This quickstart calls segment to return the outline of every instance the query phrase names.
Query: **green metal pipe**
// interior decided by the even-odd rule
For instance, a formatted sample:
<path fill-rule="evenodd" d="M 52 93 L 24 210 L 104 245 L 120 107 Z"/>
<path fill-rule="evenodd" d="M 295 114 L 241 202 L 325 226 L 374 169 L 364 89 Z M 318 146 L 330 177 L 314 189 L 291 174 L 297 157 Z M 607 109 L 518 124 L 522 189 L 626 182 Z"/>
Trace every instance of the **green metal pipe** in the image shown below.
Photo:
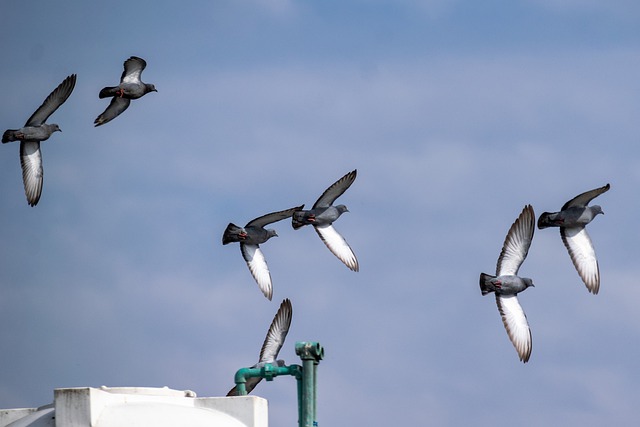
<path fill-rule="evenodd" d="M 298 408 L 298 421 L 299 427 L 312 427 L 317 426 L 316 415 L 317 385 L 317 366 L 324 356 L 324 349 L 318 342 L 297 342 L 295 346 L 296 355 L 299 355 L 302 361 L 302 366 L 298 365 L 279 366 L 268 363 L 260 367 L 242 368 L 237 371 L 234 378 L 237 388 L 237 396 L 246 395 L 246 382 L 247 378 L 258 377 L 264 378 L 268 381 L 272 381 L 276 377 L 282 375 L 290 375 L 295 377 L 297 382 Z"/>
<path fill-rule="evenodd" d="M 317 425 L 316 416 L 317 384 L 317 366 L 324 356 L 324 349 L 318 342 L 297 342 L 295 348 L 296 352 L 301 358 L 303 363 L 302 370 L 303 375 L 302 380 L 302 387 L 301 397 L 299 401 L 299 411 L 300 415 L 299 424 L 300 427 L 312 427 Z"/>

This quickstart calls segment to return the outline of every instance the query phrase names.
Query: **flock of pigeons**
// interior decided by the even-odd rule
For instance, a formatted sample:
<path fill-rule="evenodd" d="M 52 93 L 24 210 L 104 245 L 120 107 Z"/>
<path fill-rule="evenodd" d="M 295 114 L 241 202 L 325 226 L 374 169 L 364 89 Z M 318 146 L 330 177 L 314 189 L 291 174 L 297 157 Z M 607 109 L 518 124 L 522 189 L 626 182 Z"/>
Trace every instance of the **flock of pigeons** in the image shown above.
<path fill-rule="evenodd" d="M 532 241 L 535 227 L 535 214 L 531 205 L 526 205 L 507 233 L 497 264 L 495 276 L 484 273 L 480 274 L 480 286 L 482 295 L 494 292 L 497 304 L 505 329 L 521 360 L 525 363 L 529 360 L 532 348 L 532 337 L 525 313 L 517 300 L 517 294 L 534 285 L 532 279 L 517 276 L 518 270 L 525 259 Z M 599 205 L 588 206 L 592 199 L 609 190 L 610 184 L 585 192 L 575 197 L 564 204 L 559 212 L 545 212 L 538 217 L 537 228 L 559 227 L 562 240 L 579 275 L 590 293 L 598 294 L 600 283 L 599 268 L 594 248 L 585 227 L 599 214 L 604 214 Z"/>
<path fill-rule="evenodd" d="M 62 131 L 57 124 L 46 124 L 46 120 L 68 99 L 75 87 L 76 81 L 76 74 L 71 74 L 57 88 L 52 91 L 39 108 L 35 111 L 22 128 L 5 130 L 2 137 L 2 143 L 20 141 L 20 157 L 26 198 L 30 206 L 35 206 L 41 197 L 43 182 L 43 169 L 40 142 L 47 140 L 56 131 Z M 141 58 L 133 56 L 124 62 L 124 69 L 118 86 L 103 88 L 99 93 L 99 98 L 111 97 L 111 102 L 104 112 L 97 117 L 94 122 L 95 126 L 100 126 L 114 119 L 128 108 L 131 99 L 137 99 L 152 91 L 157 91 L 153 84 L 143 83 L 140 78 L 142 72 L 146 66 L 146 62 Z"/>
<path fill-rule="evenodd" d="M 354 182 L 357 174 L 355 170 L 345 175 L 329 187 L 318 199 L 310 210 L 303 210 L 304 205 L 264 215 L 252 220 L 242 228 L 230 223 L 224 232 L 222 241 L 224 245 L 233 242 L 239 242 L 242 255 L 252 275 L 265 297 L 271 300 L 273 292 L 271 276 L 263 254 L 259 245 L 278 234 L 272 229 L 264 229 L 267 225 L 291 217 L 293 229 L 298 229 L 306 225 L 312 225 L 329 250 L 349 268 L 356 272 L 360 269 L 357 258 L 346 241 L 332 225 L 343 213 L 348 211 L 346 205 L 332 205 Z M 26 198 L 29 206 L 36 206 L 42 194 L 43 180 L 43 168 L 40 143 L 47 140 L 55 132 L 61 130 L 58 124 L 47 124 L 46 120 L 69 98 L 76 85 L 76 74 L 71 74 L 50 93 L 41 106 L 35 111 L 22 128 L 5 130 L 2 137 L 2 143 L 20 141 L 20 157 Z M 133 56 L 124 62 L 124 69 L 118 86 L 104 87 L 99 93 L 99 98 L 111 98 L 110 104 L 94 121 L 95 127 L 100 126 L 114 119 L 128 108 L 132 99 L 138 99 L 150 92 L 157 92 L 155 85 L 141 82 L 141 73 L 146 67 L 146 60 Z M 274 363 L 282 366 L 284 362 L 276 359 L 290 327 L 292 316 L 292 307 L 289 299 L 285 298 L 273 320 L 261 349 L 258 367 L 268 363 Z M 260 379 L 251 379 L 246 385 L 247 392 L 251 392 Z M 236 395 L 235 386 L 228 395 Z"/>
<path fill-rule="evenodd" d="M 331 252 L 351 270 L 359 271 L 358 260 L 347 242 L 333 227 L 333 223 L 348 209 L 345 205 L 333 203 L 355 182 L 357 171 L 353 170 L 342 177 L 325 190 L 310 210 L 304 210 L 304 205 L 263 215 L 250 221 L 242 228 L 230 222 L 222 236 L 223 245 L 238 241 L 242 255 L 252 275 L 265 297 L 271 300 L 273 293 L 271 275 L 260 245 L 277 235 L 276 231 L 264 227 L 287 218 L 292 218 L 292 228 L 297 229 L 310 224 Z M 533 238 L 535 226 L 535 215 L 531 205 L 527 205 L 509 229 L 498 260 L 495 275 L 480 273 L 480 285 L 482 296 L 493 292 L 505 329 L 521 360 L 528 362 L 532 348 L 532 337 L 526 316 L 518 301 L 517 294 L 534 285 L 531 279 L 517 276 L 518 270 L 526 257 Z M 591 200 L 610 189 L 608 185 L 582 193 L 566 203 L 559 212 L 544 212 L 538 219 L 538 228 L 559 227 L 562 240 L 578 273 L 589 291 L 598 294 L 600 283 L 599 268 L 592 242 L 584 227 L 603 211 L 599 205 L 589 206 Z M 69 98 L 76 84 L 76 75 L 72 74 L 65 79 L 45 100 L 20 129 L 10 129 L 3 132 L 2 143 L 20 141 L 20 155 L 26 198 L 30 206 L 36 206 L 42 193 L 43 171 L 40 142 L 47 140 L 55 131 L 62 131 L 57 124 L 47 124 L 46 120 Z M 100 126 L 114 119 L 128 108 L 131 100 L 139 98 L 150 92 L 157 92 L 154 85 L 142 82 L 141 75 L 147 64 L 142 58 L 132 56 L 124 62 L 124 69 L 118 86 L 106 87 L 99 92 L 99 98 L 112 98 L 109 107 L 93 121 L 95 126 Z M 290 327 L 292 316 L 292 306 L 289 299 L 284 299 L 271 324 L 261 349 L 258 363 L 253 367 L 261 367 L 268 362 L 281 366 L 285 363 L 276 359 Z M 261 378 L 247 380 L 246 389 L 249 394 Z M 237 394 L 235 386 L 227 395 L 232 396 Z"/>
<path fill-rule="evenodd" d="M 269 213 L 252 220 L 242 228 L 230 222 L 223 233 L 222 241 L 223 245 L 234 242 L 239 242 L 242 255 L 252 275 L 265 297 L 271 300 L 273 292 L 271 275 L 259 245 L 265 242 L 272 237 L 278 236 L 275 230 L 263 228 L 268 225 L 291 217 L 293 229 L 298 229 L 306 225 L 312 225 L 321 239 L 332 253 L 350 269 L 356 272 L 360 270 L 356 256 L 346 241 L 332 225 L 348 209 L 344 204 L 334 205 L 335 200 L 343 194 L 356 179 L 357 170 L 353 170 L 342 177 L 325 190 L 310 210 L 304 210 L 304 205 L 276 212 Z M 285 362 L 276 358 L 283 345 L 291 323 L 292 315 L 292 307 L 289 299 L 284 299 L 270 326 L 262 346 L 258 362 L 251 367 L 259 368 L 268 363 L 283 367 Z M 261 378 L 249 378 L 244 386 L 249 394 L 261 380 Z M 237 390 L 234 386 L 226 396 L 237 396 Z"/>

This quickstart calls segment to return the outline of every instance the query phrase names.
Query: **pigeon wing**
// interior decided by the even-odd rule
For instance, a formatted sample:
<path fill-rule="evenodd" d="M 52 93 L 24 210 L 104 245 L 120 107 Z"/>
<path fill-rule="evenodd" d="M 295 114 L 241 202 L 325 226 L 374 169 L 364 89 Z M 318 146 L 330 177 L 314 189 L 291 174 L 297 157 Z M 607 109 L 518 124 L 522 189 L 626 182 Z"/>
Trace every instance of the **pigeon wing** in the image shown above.
<path fill-rule="evenodd" d="M 259 363 L 253 366 L 259 365 L 262 363 L 271 363 L 275 362 L 279 352 L 283 345 L 291 323 L 292 315 L 292 307 L 289 299 L 285 299 L 281 304 L 279 309 L 273 319 L 266 336 L 261 349 Z M 248 395 L 263 378 L 258 377 L 251 377 L 246 379 L 245 387 Z M 227 396 L 238 396 L 237 386 L 234 386 L 227 394 Z"/>
<path fill-rule="evenodd" d="M 259 362 L 275 363 L 279 352 L 283 345 L 290 327 L 292 318 L 292 306 L 289 299 L 285 299 L 281 304 L 279 309 L 273 319 L 266 336 L 261 349 Z"/>
<path fill-rule="evenodd" d="M 516 275 L 520 266 L 526 257 L 533 238 L 535 227 L 535 215 L 531 205 L 526 205 L 519 216 L 510 228 L 504 241 L 502 250 L 497 263 L 496 276 L 505 275 Z"/>
<path fill-rule="evenodd" d="M 526 363 L 529 359 L 532 348 L 532 337 L 526 316 L 515 295 L 510 295 L 496 294 L 496 302 L 506 331 L 519 356 L 520 360 Z"/>
<path fill-rule="evenodd" d="M 32 115 L 27 121 L 25 126 L 39 126 L 43 124 L 51 114 L 56 111 L 58 107 L 66 101 L 74 89 L 76 81 L 76 74 L 72 74 L 65 79 L 57 88 L 52 91 L 42 104 Z"/>
<path fill-rule="evenodd" d="M 334 201 L 340 196 L 349 188 L 356 178 L 357 170 L 355 170 L 348 173 L 341 178 L 329 187 L 318 199 L 313 206 L 313 208 L 323 207 L 327 207 L 333 204 Z"/>
<path fill-rule="evenodd" d="M 272 299 L 272 285 L 270 273 L 263 254 L 258 245 L 256 245 L 241 243 L 240 246 L 243 257 L 244 258 L 251 273 L 263 294 L 270 300 Z"/>
<path fill-rule="evenodd" d="M 331 252 L 349 268 L 355 272 L 359 272 L 359 265 L 356 257 L 352 250 L 346 241 L 336 230 L 331 224 L 324 226 L 314 226 L 314 228 L 322 240 Z"/>
<path fill-rule="evenodd" d="M 304 208 L 304 204 L 300 206 L 276 212 L 270 213 L 254 219 L 247 223 L 245 227 L 253 226 L 256 227 L 263 227 L 266 225 L 288 218 L 292 216 L 294 212 L 298 211 Z"/>
<path fill-rule="evenodd" d="M 38 202 L 41 195 L 43 183 L 43 173 L 42 158 L 40 148 L 40 143 L 37 141 L 23 141 L 20 145 L 20 156 L 25 193 L 28 202 L 30 206 L 35 206 Z"/>
<path fill-rule="evenodd" d="M 106 110 L 95 119 L 94 124 L 96 127 L 107 123 L 115 118 L 123 112 L 128 108 L 130 104 L 130 100 L 127 98 L 116 96 L 112 98 L 110 103 Z"/>
<path fill-rule="evenodd" d="M 578 273 L 589 291 L 594 294 L 598 294 L 600 282 L 599 268 L 594 248 L 591 240 L 587 232 L 585 227 L 576 227 L 572 228 L 560 228 L 560 232 L 562 240 Z"/>
<path fill-rule="evenodd" d="M 588 205 L 591 200 L 610 189 L 610 184 L 606 184 L 605 186 L 588 191 L 581 194 L 577 196 L 565 203 L 561 209 L 562 210 L 577 206 L 583 207 Z"/>
<path fill-rule="evenodd" d="M 124 62 L 124 70 L 121 76 L 121 83 L 141 83 L 141 75 L 142 71 L 146 68 L 146 62 L 144 59 L 134 56 L 132 56 Z"/>

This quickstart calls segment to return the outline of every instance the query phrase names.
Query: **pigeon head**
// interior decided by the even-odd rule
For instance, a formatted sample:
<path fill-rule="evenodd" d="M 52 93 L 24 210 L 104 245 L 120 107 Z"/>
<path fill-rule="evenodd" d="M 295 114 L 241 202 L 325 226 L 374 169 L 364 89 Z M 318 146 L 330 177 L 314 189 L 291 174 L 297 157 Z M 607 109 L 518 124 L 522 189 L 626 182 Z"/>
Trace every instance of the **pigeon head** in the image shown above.
<path fill-rule="evenodd" d="M 51 133 L 55 132 L 56 131 L 60 131 L 61 133 L 61 130 L 58 124 L 47 124 L 46 126 L 50 132 Z"/>
<path fill-rule="evenodd" d="M 157 92 L 157 90 L 153 84 L 146 83 L 145 86 L 145 90 L 147 93 L 150 92 Z"/>
<path fill-rule="evenodd" d="M 600 205 L 594 205 L 590 207 L 592 211 L 594 216 L 595 216 L 598 214 L 603 214 L 604 216 L 604 213 Z"/>
<path fill-rule="evenodd" d="M 345 205 L 341 204 L 339 205 L 337 205 L 336 208 L 340 215 L 341 214 L 345 212 L 349 212 L 348 208 Z"/>
<path fill-rule="evenodd" d="M 279 237 L 278 236 L 277 232 L 273 229 L 267 229 L 267 238 L 275 237 Z"/>
<path fill-rule="evenodd" d="M 522 278 L 522 279 L 526 286 L 526 288 L 531 287 L 535 287 L 533 283 L 533 280 L 529 278 Z"/>

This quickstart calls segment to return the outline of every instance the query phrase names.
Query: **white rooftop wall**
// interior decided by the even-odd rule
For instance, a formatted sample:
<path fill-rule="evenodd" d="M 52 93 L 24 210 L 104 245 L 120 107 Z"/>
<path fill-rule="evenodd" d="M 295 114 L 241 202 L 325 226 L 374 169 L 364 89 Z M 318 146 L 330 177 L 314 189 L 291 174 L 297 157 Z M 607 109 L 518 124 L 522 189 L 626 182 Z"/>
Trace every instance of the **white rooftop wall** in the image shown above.
<path fill-rule="evenodd" d="M 27 408 L 0 410 L 0 427 L 121 427 L 125 425 L 140 427 L 173 427 L 177 426 L 192 427 L 268 427 L 268 408 L 266 399 L 254 396 L 197 398 L 192 391 L 181 391 L 164 388 L 106 388 L 87 388 L 54 389 L 54 404 L 38 408 Z"/>

